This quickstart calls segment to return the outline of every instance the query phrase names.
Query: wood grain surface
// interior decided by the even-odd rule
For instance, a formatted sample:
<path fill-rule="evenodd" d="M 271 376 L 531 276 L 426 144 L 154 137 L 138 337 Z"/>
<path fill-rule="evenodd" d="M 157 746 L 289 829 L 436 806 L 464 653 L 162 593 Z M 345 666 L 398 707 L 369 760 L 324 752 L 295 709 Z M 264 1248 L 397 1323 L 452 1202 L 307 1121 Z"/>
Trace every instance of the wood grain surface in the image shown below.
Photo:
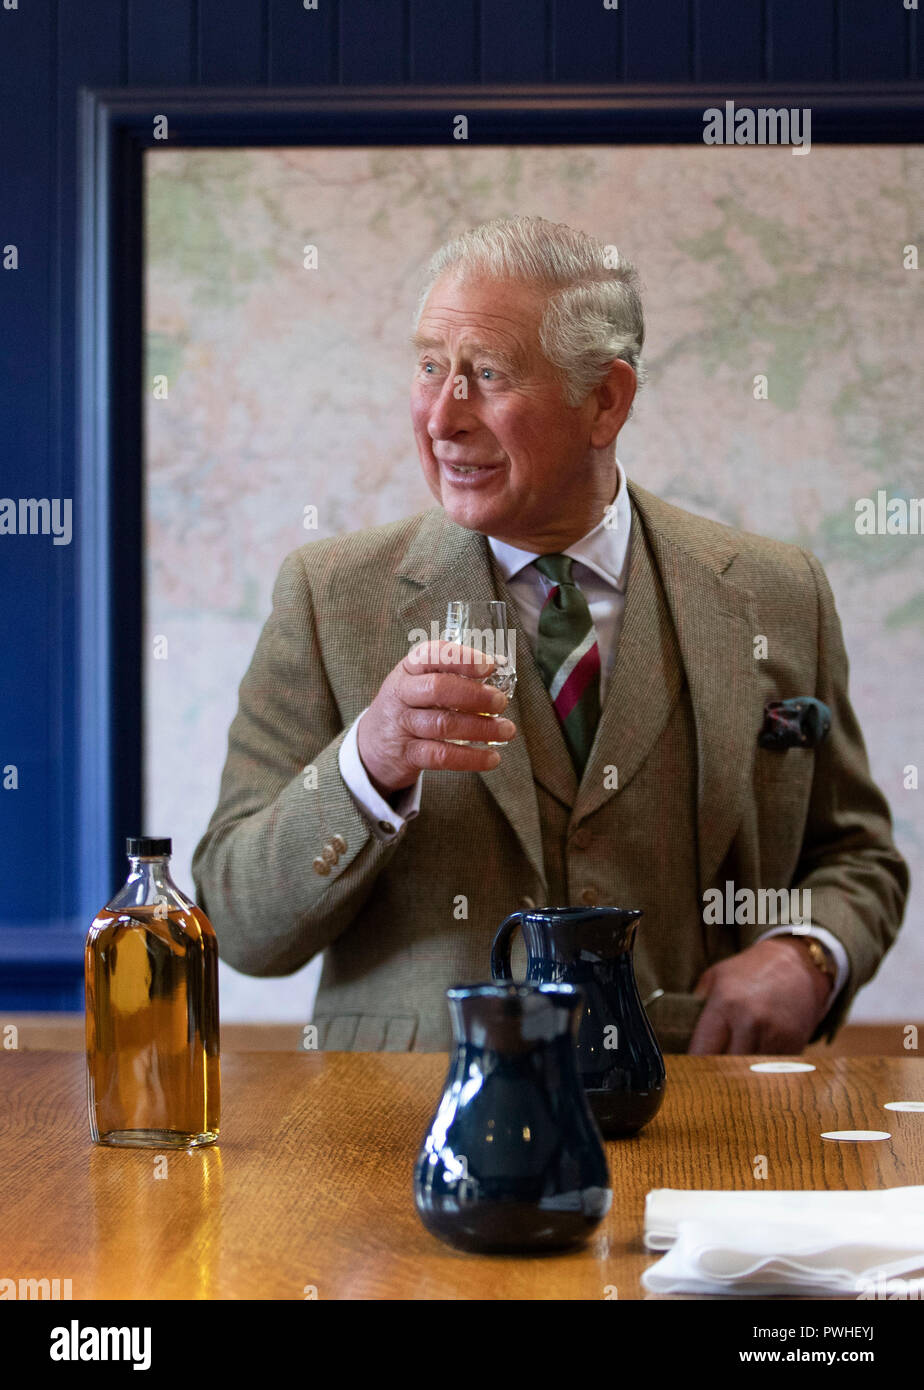
<path fill-rule="evenodd" d="M 425 1231 L 415 1212 L 412 1189 L 413 1163 L 439 1099 L 448 1063 L 445 1054 L 241 1053 L 222 1056 L 222 1136 L 215 1147 L 166 1154 L 166 1177 L 157 1178 L 158 1150 L 112 1150 L 91 1145 L 86 1110 L 85 1060 L 72 1053 L 0 1052 L 0 1190 L 3 1194 L 2 1278 L 71 1278 L 74 1299 L 304 1299 L 314 1288 L 318 1299 L 588 1299 L 647 1297 L 638 1276 L 656 1258 L 642 1246 L 644 1196 L 651 1188 L 870 1189 L 924 1183 L 924 1113 L 887 1112 L 885 1101 L 924 1099 L 924 1060 L 910 1057 L 818 1059 L 816 1072 L 755 1075 L 748 1057 L 669 1057 L 666 1100 L 655 1120 L 636 1138 L 606 1144 L 615 1198 L 606 1222 L 582 1249 L 534 1258 L 466 1255 L 444 1246 Z M 888 1129 L 892 1140 L 870 1144 L 838 1144 L 820 1139 L 822 1130 Z M 753 1176 L 758 1155 L 766 1156 L 767 1180 Z"/>
<path fill-rule="evenodd" d="M 81 1012 L 4 1012 L 0 1021 L 5 1037 L 11 1026 L 17 1031 L 15 1044 L 3 1043 L 22 1051 L 46 1050 L 84 1052 L 86 1044 L 85 1013 Z M 890 1022 L 868 1023 L 848 1023 L 838 1031 L 832 1044 L 825 1040 L 809 1045 L 804 1051 L 807 1059 L 862 1055 L 907 1057 L 905 1044 L 909 1020 Z M 297 1022 L 230 1022 L 221 1017 L 221 1052 L 303 1051 L 304 1024 Z M 924 1037 L 924 1017 L 911 1024 Z"/>

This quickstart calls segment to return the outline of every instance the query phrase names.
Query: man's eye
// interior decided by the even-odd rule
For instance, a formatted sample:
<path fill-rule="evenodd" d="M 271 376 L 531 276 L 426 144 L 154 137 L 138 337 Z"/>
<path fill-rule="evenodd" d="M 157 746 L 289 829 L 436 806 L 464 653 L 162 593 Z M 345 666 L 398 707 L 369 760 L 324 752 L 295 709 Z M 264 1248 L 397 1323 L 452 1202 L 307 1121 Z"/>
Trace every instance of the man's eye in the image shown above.
<path fill-rule="evenodd" d="M 477 375 L 483 379 L 496 379 L 498 375 L 497 369 L 486 366 L 475 368 Z M 430 359 L 423 359 L 419 364 L 419 368 L 423 374 L 427 374 L 432 375 L 438 369 L 436 364 Z"/>

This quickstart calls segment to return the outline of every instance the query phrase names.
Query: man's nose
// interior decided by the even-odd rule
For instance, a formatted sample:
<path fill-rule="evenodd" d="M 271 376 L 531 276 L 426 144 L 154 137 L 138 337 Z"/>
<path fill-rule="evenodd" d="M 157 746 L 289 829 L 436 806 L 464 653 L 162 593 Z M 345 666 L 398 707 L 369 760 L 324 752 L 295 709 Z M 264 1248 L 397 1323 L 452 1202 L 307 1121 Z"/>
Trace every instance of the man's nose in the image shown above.
<path fill-rule="evenodd" d="M 471 428 L 473 417 L 470 404 L 467 398 L 467 378 L 461 374 L 448 375 L 438 396 L 432 403 L 428 415 L 428 431 L 432 440 L 450 438 L 461 430 Z"/>

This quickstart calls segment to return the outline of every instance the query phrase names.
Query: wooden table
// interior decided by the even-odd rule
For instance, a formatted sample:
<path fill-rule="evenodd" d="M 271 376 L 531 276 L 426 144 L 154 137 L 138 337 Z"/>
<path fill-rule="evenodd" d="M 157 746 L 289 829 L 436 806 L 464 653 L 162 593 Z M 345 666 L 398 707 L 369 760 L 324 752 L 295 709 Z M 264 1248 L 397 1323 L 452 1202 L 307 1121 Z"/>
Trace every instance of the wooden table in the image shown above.
<path fill-rule="evenodd" d="M 641 1271 L 656 1258 L 641 1245 L 645 1193 L 655 1187 L 869 1189 L 924 1183 L 924 1114 L 885 1111 L 884 1101 L 924 1098 L 924 1060 L 913 1058 L 816 1058 L 816 1072 L 755 1075 L 748 1057 L 668 1057 L 668 1093 L 659 1115 L 637 1139 L 607 1143 L 615 1200 L 605 1223 L 585 1247 L 569 1254 L 538 1258 L 482 1257 L 455 1252 L 429 1235 L 416 1217 L 412 1192 L 413 1162 L 441 1092 L 447 1064 L 446 1054 L 249 1053 L 224 1056 L 221 1143 L 208 1149 L 168 1153 L 162 1179 L 155 1150 L 112 1150 L 91 1145 L 87 1121 L 84 1058 L 73 1054 L 0 1052 L 0 1190 L 3 1194 L 3 1276 L 71 1279 L 74 1299 L 304 1299 L 314 1288 L 318 1299 L 591 1299 L 648 1297 L 638 1282 Z M 820 1138 L 822 1130 L 888 1129 L 891 1141 L 840 1145 Z M 759 1154 L 766 1156 L 767 1180 L 753 1176 Z"/>

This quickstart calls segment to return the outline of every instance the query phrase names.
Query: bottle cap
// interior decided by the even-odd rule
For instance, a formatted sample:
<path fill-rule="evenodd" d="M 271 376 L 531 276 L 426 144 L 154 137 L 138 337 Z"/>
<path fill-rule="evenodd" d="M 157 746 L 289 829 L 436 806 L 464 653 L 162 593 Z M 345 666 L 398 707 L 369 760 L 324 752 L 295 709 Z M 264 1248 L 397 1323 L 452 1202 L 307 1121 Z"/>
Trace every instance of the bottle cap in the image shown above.
<path fill-rule="evenodd" d="M 127 837 L 126 842 L 126 852 L 128 856 L 133 857 L 142 856 L 146 857 L 166 855 L 172 855 L 172 840 L 168 838 L 140 837 Z"/>

